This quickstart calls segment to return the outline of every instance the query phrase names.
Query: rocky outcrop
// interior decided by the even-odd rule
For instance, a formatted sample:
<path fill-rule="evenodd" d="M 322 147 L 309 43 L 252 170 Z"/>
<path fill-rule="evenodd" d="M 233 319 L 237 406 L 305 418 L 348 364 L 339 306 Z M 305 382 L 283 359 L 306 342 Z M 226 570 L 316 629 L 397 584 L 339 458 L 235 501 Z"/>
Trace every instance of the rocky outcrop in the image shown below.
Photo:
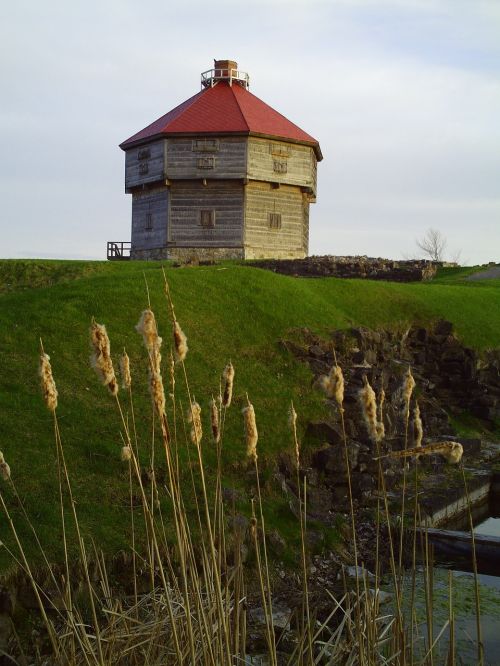
<path fill-rule="evenodd" d="M 293 340 L 283 341 L 283 346 L 311 367 L 316 385 L 321 375 L 328 373 L 336 358 L 345 377 L 344 422 L 354 498 L 359 506 L 369 506 L 374 500 L 378 486 L 378 456 L 415 444 L 411 417 L 407 428 L 401 389 L 404 375 L 410 365 L 417 384 L 411 403 L 411 412 L 418 399 L 424 431 L 424 444 L 444 439 L 456 439 L 463 444 L 466 458 L 479 454 L 480 441 L 457 438 L 448 414 L 468 412 L 483 420 L 485 427 L 491 426 L 500 415 L 500 392 L 499 351 L 482 355 L 462 345 L 455 336 L 451 322 L 439 321 L 430 329 L 412 326 L 402 334 L 389 331 L 376 331 L 360 327 L 342 331 L 334 331 L 326 341 L 305 329 L 294 332 Z M 308 424 L 304 439 L 305 449 L 310 451 L 307 473 L 309 512 L 312 518 L 327 520 L 335 510 L 346 510 L 348 506 L 348 484 L 341 414 L 334 402 L 327 400 L 327 415 L 324 420 Z M 386 435 L 378 450 L 371 440 L 361 412 L 359 394 L 365 375 L 379 397 L 383 388 L 386 396 L 382 416 Z M 390 491 L 400 481 L 402 462 L 384 458 L 383 465 L 386 488 Z M 282 485 L 287 486 L 291 494 L 295 494 L 294 479 L 285 460 L 281 465 Z M 446 464 L 437 457 L 420 463 L 431 468 Z"/>
<path fill-rule="evenodd" d="M 404 282 L 422 281 L 432 279 L 436 273 L 438 264 L 424 260 L 405 260 L 397 261 L 380 258 L 373 258 L 365 256 L 313 256 L 302 259 L 279 260 L 271 259 L 252 262 L 249 265 L 296 277 L 324 277 L 355 278 Z"/>

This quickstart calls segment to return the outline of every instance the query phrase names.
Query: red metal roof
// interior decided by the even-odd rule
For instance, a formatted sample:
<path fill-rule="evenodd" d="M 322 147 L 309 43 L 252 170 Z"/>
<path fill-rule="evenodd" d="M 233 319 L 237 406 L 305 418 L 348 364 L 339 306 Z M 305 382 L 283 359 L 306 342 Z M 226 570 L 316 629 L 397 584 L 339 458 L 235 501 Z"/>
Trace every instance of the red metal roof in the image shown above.
<path fill-rule="evenodd" d="M 132 145 L 160 135 L 203 134 L 215 133 L 256 134 L 279 138 L 312 145 L 321 160 L 321 153 L 318 141 L 239 84 L 230 85 L 224 81 L 220 81 L 215 86 L 204 89 L 122 143 L 120 147 L 125 150 Z"/>

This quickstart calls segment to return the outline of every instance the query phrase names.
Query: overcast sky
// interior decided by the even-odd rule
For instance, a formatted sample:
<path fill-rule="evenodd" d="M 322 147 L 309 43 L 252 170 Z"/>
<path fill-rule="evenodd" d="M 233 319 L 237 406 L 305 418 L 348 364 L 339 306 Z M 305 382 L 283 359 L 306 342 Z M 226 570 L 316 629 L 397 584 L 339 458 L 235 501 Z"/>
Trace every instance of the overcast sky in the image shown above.
<path fill-rule="evenodd" d="M 0 187 L 0 257 L 105 258 L 106 240 L 130 240 L 131 197 L 124 194 L 124 155 L 118 144 L 199 90 L 201 72 L 212 67 L 214 58 L 232 58 L 251 76 L 251 91 L 318 139 L 325 159 L 318 165 L 318 202 L 311 209 L 310 253 L 361 254 L 394 258 L 417 255 L 415 240 L 433 226 L 447 237 L 451 255 L 462 249 L 462 260 L 475 264 L 500 259 L 500 0 L 255 0 L 251 2 L 139 0 L 14 1 L 0 8 Z"/>

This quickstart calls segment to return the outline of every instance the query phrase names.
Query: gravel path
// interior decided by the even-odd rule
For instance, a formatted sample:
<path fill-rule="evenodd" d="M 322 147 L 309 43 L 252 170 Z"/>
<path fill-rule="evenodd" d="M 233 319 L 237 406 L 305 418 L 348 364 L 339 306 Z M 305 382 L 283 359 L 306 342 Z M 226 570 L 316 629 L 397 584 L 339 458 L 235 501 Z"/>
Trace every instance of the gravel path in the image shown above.
<path fill-rule="evenodd" d="M 466 280 L 473 281 L 487 279 L 491 279 L 500 278 L 500 265 L 498 265 L 487 269 L 483 271 L 473 274 L 467 277 Z"/>

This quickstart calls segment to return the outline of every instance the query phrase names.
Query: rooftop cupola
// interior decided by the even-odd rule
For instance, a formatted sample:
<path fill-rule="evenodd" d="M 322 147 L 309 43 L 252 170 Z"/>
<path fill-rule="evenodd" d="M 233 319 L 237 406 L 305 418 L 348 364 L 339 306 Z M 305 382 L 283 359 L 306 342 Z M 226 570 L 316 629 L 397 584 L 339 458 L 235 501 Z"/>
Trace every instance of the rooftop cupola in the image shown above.
<path fill-rule="evenodd" d="M 223 60 L 214 60 L 214 68 L 201 73 L 201 84 L 202 88 L 212 87 L 220 81 L 227 81 L 231 87 L 234 82 L 242 86 L 247 89 L 249 88 L 249 75 L 245 72 L 238 70 L 237 62 L 225 59 Z"/>

